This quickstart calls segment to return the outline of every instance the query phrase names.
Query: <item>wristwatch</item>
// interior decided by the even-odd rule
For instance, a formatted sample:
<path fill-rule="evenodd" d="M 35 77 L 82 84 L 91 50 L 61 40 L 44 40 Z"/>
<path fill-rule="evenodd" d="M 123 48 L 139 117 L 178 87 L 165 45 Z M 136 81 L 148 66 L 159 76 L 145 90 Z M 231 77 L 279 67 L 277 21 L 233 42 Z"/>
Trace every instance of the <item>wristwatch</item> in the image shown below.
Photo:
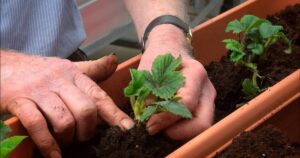
<path fill-rule="evenodd" d="M 190 27 L 183 21 L 179 18 L 175 16 L 171 15 L 163 15 L 156 18 L 152 21 L 149 24 L 146 28 L 144 34 L 141 41 L 142 53 L 145 51 L 145 47 L 148 37 L 149 34 L 154 27 L 161 24 L 171 24 L 181 29 L 186 36 L 186 39 L 189 45 L 192 46 L 192 31 Z"/>

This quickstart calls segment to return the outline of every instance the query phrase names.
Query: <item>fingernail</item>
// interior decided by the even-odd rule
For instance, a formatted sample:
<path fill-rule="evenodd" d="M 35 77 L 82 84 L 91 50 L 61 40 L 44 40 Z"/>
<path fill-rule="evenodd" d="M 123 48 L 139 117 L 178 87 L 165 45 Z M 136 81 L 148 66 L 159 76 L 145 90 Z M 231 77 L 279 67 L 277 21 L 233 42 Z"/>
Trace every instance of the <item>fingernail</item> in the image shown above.
<path fill-rule="evenodd" d="M 131 129 L 134 125 L 134 122 L 132 120 L 128 119 L 124 119 L 119 123 L 127 130 Z"/>
<path fill-rule="evenodd" d="M 61 154 L 57 151 L 55 150 L 51 152 L 50 155 L 51 158 L 61 158 Z"/>

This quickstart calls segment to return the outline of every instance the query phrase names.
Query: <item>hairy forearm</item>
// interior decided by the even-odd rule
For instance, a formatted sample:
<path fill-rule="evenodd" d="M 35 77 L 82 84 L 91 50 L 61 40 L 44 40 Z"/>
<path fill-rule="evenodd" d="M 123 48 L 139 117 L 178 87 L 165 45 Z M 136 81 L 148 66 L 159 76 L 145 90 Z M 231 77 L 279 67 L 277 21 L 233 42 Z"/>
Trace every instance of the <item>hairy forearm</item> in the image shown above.
<path fill-rule="evenodd" d="M 138 37 L 141 40 L 145 30 L 149 23 L 157 17 L 164 15 L 173 15 L 178 17 L 187 23 L 188 21 L 187 11 L 188 1 L 186 0 L 137 0 L 139 1 L 133 0 L 124 0 L 127 8 L 132 18 L 135 25 L 137 31 Z M 182 30 L 175 26 L 171 24 L 162 24 L 164 25 L 159 25 L 153 28 L 148 37 L 148 41 L 146 43 L 146 48 L 151 46 L 151 49 L 156 47 L 167 46 L 175 46 L 167 50 L 160 50 L 163 51 L 176 51 L 177 47 L 186 47 L 187 44 L 185 36 Z M 183 54 L 182 52 L 178 54 Z"/>
<path fill-rule="evenodd" d="M 183 20 L 183 21 L 188 22 L 187 9 L 187 0 L 134 0 L 124 0 L 125 3 L 136 27 L 139 39 L 141 38 L 147 25 L 154 19 L 162 15 L 173 15 L 178 17 Z"/>

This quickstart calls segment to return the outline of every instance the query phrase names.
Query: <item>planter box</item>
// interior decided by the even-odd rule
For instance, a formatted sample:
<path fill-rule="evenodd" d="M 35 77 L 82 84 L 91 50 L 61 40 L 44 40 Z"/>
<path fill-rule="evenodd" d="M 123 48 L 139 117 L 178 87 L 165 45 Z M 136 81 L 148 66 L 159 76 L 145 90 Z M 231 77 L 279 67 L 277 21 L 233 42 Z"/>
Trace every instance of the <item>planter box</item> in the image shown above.
<path fill-rule="evenodd" d="M 292 140 L 300 141 L 300 127 L 295 124 L 300 122 L 300 98 L 300 68 L 298 70 L 261 94 L 242 107 L 231 114 L 178 149 L 167 157 L 176 157 L 180 158 L 185 157 L 204 157 L 215 154 L 214 152 L 223 148 L 229 143 L 234 136 L 245 130 L 250 130 L 258 126 L 266 120 L 277 126 L 281 129 L 286 130 Z M 245 14 L 253 14 L 262 17 L 275 13 L 291 4 L 300 3 L 300 0 L 250 0 L 208 21 L 200 25 L 194 29 L 193 43 L 195 50 L 195 58 L 205 65 L 213 61 L 218 61 L 222 56 L 226 55 L 226 51 L 222 42 L 223 39 L 234 36 L 224 32 L 226 24 L 233 19 L 240 18 Z M 110 79 L 100 84 L 103 89 L 113 98 L 117 105 L 125 105 L 128 101 L 123 95 L 123 88 L 126 87 L 130 79 L 129 68 L 137 68 L 140 56 L 136 56 L 121 64 Z M 11 157 L 20 158 L 18 157 L 30 158 L 33 150 L 33 146 L 29 139 L 20 145 Z M 6 121 L 13 129 L 12 134 L 25 134 L 24 130 L 16 117 Z M 288 130 L 288 127 L 296 127 L 299 129 Z M 16 155 L 25 150 L 26 154 Z M 284 124 L 285 120 L 290 124 Z"/>

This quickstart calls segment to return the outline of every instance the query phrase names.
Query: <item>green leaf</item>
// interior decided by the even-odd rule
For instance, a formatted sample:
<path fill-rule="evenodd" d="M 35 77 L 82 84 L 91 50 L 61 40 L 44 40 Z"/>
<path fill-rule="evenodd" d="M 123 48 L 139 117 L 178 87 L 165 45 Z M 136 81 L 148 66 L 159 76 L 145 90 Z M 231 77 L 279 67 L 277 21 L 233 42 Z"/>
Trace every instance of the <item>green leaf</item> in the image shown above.
<path fill-rule="evenodd" d="M 244 29 L 245 27 L 245 32 L 249 31 L 250 30 L 254 27 L 259 24 L 259 18 L 253 15 L 244 15 L 241 19 L 241 23 L 243 27 Z"/>
<path fill-rule="evenodd" d="M 148 88 L 152 91 L 154 95 L 160 98 L 164 99 L 168 99 L 172 97 L 178 90 L 183 84 L 185 79 L 181 74 L 180 72 L 170 72 L 166 74 L 165 74 L 163 78 L 159 81 L 155 80 L 152 76 L 148 75 L 147 74 L 145 85 Z"/>
<path fill-rule="evenodd" d="M 136 69 L 131 69 L 130 72 L 132 80 L 131 80 L 129 84 L 124 90 L 125 97 L 126 96 L 140 96 L 148 92 L 149 90 L 144 86 L 145 82 L 144 71 L 134 70 Z"/>
<path fill-rule="evenodd" d="M 1 141 L 6 138 L 8 133 L 10 132 L 10 128 L 1 120 L 0 121 L 0 141 Z"/>
<path fill-rule="evenodd" d="M 145 86 L 151 90 L 154 95 L 160 98 L 165 99 L 170 99 L 178 90 L 182 86 L 185 79 L 181 74 L 180 72 L 175 70 L 180 66 L 181 62 L 181 58 L 174 59 L 174 58 L 171 54 L 167 54 L 165 55 L 159 56 L 154 60 L 152 68 L 152 75 L 148 72 L 144 72 L 145 82 Z"/>
<path fill-rule="evenodd" d="M 230 60 L 233 62 L 237 62 L 241 60 L 242 60 L 242 58 L 246 55 L 244 53 L 236 52 L 231 52 L 230 55 Z"/>
<path fill-rule="evenodd" d="M 232 20 L 234 21 L 229 22 L 225 30 L 225 32 L 233 31 L 233 33 L 237 34 L 242 32 L 246 30 L 245 29 L 243 25 L 237 20 Z"/>
<path fill-rule="evenodd" d="M 179 56 L 176 60 L 171 54 L 167 54 L 165 55 L 161 55 L 156 58 L 153 63 L 152 70 L 151 68 L 152 74 L 156 80 L 160 80 L 162 78 L 169 72 L 175 71 L 179 66 L 181 63 L 181 59 Z"/>
<path fill-rule="evenodd" d="M 229 50 L 237 52 L 243 53 L 243 47 L 241 43 L 234 39 L 226 39 L 222 41 L 226 44 L 226 48 Z"/>
<path fill-rule="evenodd" d="M 226 44 L 226 48 L 231 51 L 230 58 L 231 61 L 235 62 L 241 60 L 245 54 L 243 50 L 243 48 L 242 44 L 237 41 L 238 40 L 230 39 L 226 39 L 222 41 Z"/>
<path fill-rule="evenodd" d="M 251 52 L 252 52 L 257 55 L 262 55 L 264 51 L 264 46 L 262 44 L 258 43 L 249 43 L 251 44 L 247 45 L 247 48 L 251 50 Z"/>
<path fill-rule="evenodd" d="M 258 43 L 262 43 L 263 40 L 259 32 L 259 28 L 262 23 L 271 23 L 268 20 L 264 19 L 258 19 L 254 18 L 253 17 L 252 22 L 248 22 L 251 23 L 249 27 L 246 30 L 244 35 L 246 39 L 250 39 L 253 42 Z M 251 21 L 250 19 L 249 21 Z"/>
<path fill-rule="evenodd" d="M 247 78 L 247 79 L 244 80 L 242 84 L 243 90 L 242 90 L 246 95 L 245 99 L 246 97 L 246 99 L 250 99 L 254 98 L 257 94 L 258 96 L 259 91 L 260 91 L 259 87 L 255 86 L 251 81 L 251 80 Z"/>
<path fill-rule="evenodd" d="M 0 142 L 0 158 L 4 158 L 8 157 L 8 156 L 17 146 L 18 145 L 27 137 L 25 136 L 15 136 L 8 138 L 3 140 L 3 141 Z"/>
<path fill-rule="evenodd" d="M 142 122 L 143 122 L 149 119 L 149 117 L 157 112 L 158 108 L 157 106 L 148 106 L 142 114 L 140 120 Z"/>
<path fill-rule="evenodd" d="M 155 104 L 159 105 L 160 107 L 168 112 L 169 112 L 173 114 L 178 115 L 184 118 L 190 118 L 188 119 L 192 118 L 192 115 L 190 111 L 183 105 L 179 103 L 174 101 L 169 100 L 167 101 L 156 102 Z"/>
<path fill-rule="evenodd" d="M 271 23 L 271 22 L 265 19 L 259 19 L 254 23 L 253 23 L 251 27 L 246 31 L 249 31 L 258 30 L 259 26 L 263 23 Z"/>
<path fill-rule="evenodd" d="M 265 39 L 267 39 L 275 35 L 280 31 L 283 30 L 283 27 L 279 25 L 273 25 L 269 23 L 265 22 L 266 23 L 262 23 L 259 27 L 259 32 L 261 36 Z"/>
<path fill-rule="evenodd" d="M 250 31 L 246 33 L 246 37 L 251 41 L 255 43 L 261 43 L 262 39 L 260 34 L 258 30 L 259 29 L 254 29 L 250 30 Z"/>

